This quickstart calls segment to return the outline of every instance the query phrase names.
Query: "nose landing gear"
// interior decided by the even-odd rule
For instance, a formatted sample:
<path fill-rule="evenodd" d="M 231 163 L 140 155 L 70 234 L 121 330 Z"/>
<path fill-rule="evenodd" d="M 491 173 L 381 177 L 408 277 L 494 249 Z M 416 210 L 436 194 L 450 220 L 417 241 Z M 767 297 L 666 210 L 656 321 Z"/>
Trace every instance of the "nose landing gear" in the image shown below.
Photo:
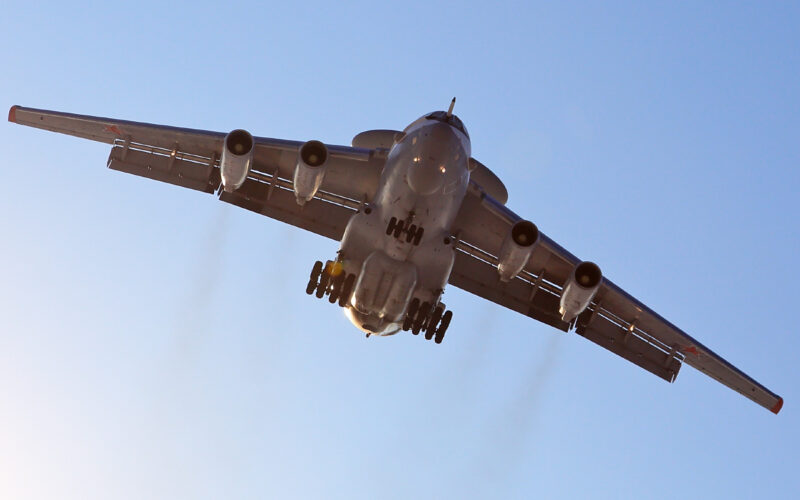
<path fill-rule="evenodd" d="M 433 339 L 438 344 L 442 342 L 453 315 L 452 311 L 446 310 L 444 304 L 440 304 L 434 307 L 430 303 L 426 302 L 420 303 L 419 299 L 414 298 L 409 305 L 407 313 L 401 328 L 405 331 L 411 330 L 412 334 L 417 335 L 421 332 L 425 332 L 425 339 L 429 340 Z"/>
<path fill-rule="evenodd" d="M 391 217 L 386 228 L 386 235 L 393 235 L 394 238 L 401 240 L 403 239 L 403 234 L 405 234 L 404 238 L 407 243 L 411 243 L 415 246 L 419 245 L 424 233 L 424 228 L 410 223 L 410 219 L 405 221 L 403 220 L 399 220 L 395 217 Z"/>

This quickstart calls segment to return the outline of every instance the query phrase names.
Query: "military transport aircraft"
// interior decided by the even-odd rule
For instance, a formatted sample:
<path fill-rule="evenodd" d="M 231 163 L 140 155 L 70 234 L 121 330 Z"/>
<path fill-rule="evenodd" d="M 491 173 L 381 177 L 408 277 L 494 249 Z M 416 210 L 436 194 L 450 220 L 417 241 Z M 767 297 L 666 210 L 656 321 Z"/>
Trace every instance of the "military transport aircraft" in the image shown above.
<path fill-rule="evenodd" d="M 314 264 L 305 292 L 341 306 L 354 325 L 370 336 L 388 336 L 403 330 L 441 343 L 453 316 L 440 299 L 448 283 L 564 331 L 571 330 L 671 383 L 685 362 L 777 414 L 783 400 L 605 278 L 596 264 L 579 259 L 506 207 L 507 189 L 494 173 L 471 156 L 470 138 L 462 122 L 453 112 L 454 98 L 448 110 L 425 114 L 402 130 L 370 130 L 354 136 L 351 147 L 257 137 L 242 129 L 226 133 L 195 130 L 13 106 L 8 117 L 11 122 L 111 144 L 109 168 L 217 195 L 221 200 L 342 242 L 334 259 Z"/>

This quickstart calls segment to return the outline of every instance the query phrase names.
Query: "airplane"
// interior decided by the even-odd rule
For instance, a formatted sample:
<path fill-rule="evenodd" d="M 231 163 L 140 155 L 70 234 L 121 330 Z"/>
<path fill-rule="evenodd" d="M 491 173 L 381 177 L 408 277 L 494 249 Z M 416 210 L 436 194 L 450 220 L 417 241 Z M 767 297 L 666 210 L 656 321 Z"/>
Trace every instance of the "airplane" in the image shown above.
<path fill-rule="evenodd" d="M 684 362 L 777 414 L 784 404 L 781 398 L 611 282 L 594 262 L 582 261 L 538 230 L 537 226 L 506 207 L 508 193 L 502 181 L 487 167 L 472 157 L 470 137 L 462 121 L 453 113 L 455 97 L 446 111 L 434 111 L 415 120 L 403 130 L 369 130 L 355 135 L 350 146 L 330 145 L 314 140 L 303 142 L 253 136 L 242 128 L 227 133 L 181 128 L 15 106 L 9 108 L 9 122 L 111 144 L 108 168 L 212 194 L 226 202 L 341 242 L 334 259 L 314 262 L 305 292 L 343 308 L 350 321 L 367 336 L 391 336 L 402 330 L 441 343 L 454 315 L 441 300 L 448 283 L 565 332 L 572 331 L 669 382 L 673 382 Z"/>

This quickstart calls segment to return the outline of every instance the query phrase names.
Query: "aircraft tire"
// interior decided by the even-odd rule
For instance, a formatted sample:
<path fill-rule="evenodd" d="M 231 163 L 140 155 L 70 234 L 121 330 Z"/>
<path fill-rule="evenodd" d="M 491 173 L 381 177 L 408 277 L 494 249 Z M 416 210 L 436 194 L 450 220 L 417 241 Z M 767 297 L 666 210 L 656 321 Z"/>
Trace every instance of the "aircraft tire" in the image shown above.
<path fill-rule="evenodd" d="M 355 275 L 351 274 L 348 274 L 343 284 L 342 289 L 339 296 L 339 307 L 345 307 L 349 300 L 352 293 L 355 280 Z"/>
<path fill-rule="evenodd" d="M 342 272 L 338 275 L 332 278 L 332 287 L 331 292 L 328 299 L 331 304 L 336 303 L 342 291 L 343 285 L 345 278 L 345 274 Z"/>
<path fill-rule="evenodd" d="M 444 336 L 452 318 L 453 312 L 448 310 L 444 314 L 440 324 L 436 331 L 436 337 L 435 341 L 437 344 L 442 342 Z"/>
<path fill-rule="evenodd" d="M 415 298 L 410 302 L 407 313 L 403 322 L 402 328 L 404 331 L 408 331 L 411 329 L 415 315 L 419 306 L 419 299 Z M 415 335 L 419 332 L 416 332 Z"/>
<path fill-rule="evenodd" d="M 394 234 L 393 234 L 395 238 L 400 238 L 401 235 L 404 229 L 404 221 L 400 220 L 402 221 L 398 221 L 394 228 Z"/>
<path fill-rule="evenodd" d="M 406 235 L 406 242 L 409 243 L 413 240 L 418 229 L 416 225 L 412 224 L 409 228 Z"/>
<path fill-rule="evenodd" d="M 440 305 L 436 307 L 431 315 L 429 320 L 427 324 L 427 332 L 437 332 L 437 327 L 441 319 L 444 312 L 444 308 Z"/>
<path fill-rule="evenodd" d="M 412 326 L 412 333 L 416 335 L 418 334 L 424 325 L 427 318 L 429 314 L 430 306 L 429 302 L 423 302 L 417 311 L 415 319 Z"/>
<path fill-rule="evenodd" d="M 318 282 L 319 276 L 322 270 L 322 262 L 316 261 L 313 267 L 311 272 L 309 281 L 307 285 L 306 292 L 309 295 L 313 294 Z"/>
<path fill-rule="evenodd" d="M 330 279 L 330 275 L 328 272 L 327 268 L 322 271 L 319 283 L 316 290 L 316 298 L 322 298 L 327 291 Z"/>
<path fill-rule="evenodd" d="M 395 229 L 398 221 L 397 221 L 396 217 L 391 217 L 387 226 L 386 233 L 386 235 L 390 235 Z"/>
<path fill-rule="evenodd" d="M 419 245 L 422 238 L 424 232 L 424 228 L 423 227 L 419 227 L 417 231 L 415 232 L 413 240 L 413 244 L 414 246 L 418 246 Z"/>

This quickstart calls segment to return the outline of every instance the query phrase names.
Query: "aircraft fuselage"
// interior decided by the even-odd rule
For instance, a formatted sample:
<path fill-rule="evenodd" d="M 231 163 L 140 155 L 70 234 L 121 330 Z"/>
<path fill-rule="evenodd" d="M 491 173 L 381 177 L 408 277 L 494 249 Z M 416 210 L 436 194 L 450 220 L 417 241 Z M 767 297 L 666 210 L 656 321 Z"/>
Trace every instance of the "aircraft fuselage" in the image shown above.
<path fill-rule="evenodd" d="M 347 316 L 361 330 L 373 335 L 391 335 L 398 331 L 407 315 L 410 303 L 423 304 L 432 310 L 439 303 L 454 262 L 454 243 L 450 230 L 465 195 L 469 180 L 470 141 L 467 135 L 446 121 L 423 117 L 409 125 L 390 150 L 375 198 L 350 219 L 341 242 L 337 270 L 357 276 L 350 302 L 346 308 Z"/>

